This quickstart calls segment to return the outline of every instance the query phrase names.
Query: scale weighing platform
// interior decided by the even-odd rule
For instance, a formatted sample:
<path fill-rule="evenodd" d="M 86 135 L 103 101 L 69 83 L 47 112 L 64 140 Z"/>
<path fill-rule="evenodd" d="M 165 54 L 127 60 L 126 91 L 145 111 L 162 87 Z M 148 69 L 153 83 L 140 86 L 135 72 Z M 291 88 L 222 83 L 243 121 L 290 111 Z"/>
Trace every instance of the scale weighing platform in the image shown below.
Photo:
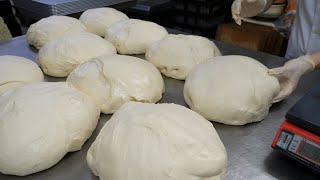
<path fill-rule="evenodd" d="M 272 144 L 272 148 L 279 151 L 300 162 L 306 165 L 314 170 L 318 173 L 320 173 L 320 85 L 317 85 L 301 99 L 290 109 L 286 115 L 286 119 L 280 127 Z"/>

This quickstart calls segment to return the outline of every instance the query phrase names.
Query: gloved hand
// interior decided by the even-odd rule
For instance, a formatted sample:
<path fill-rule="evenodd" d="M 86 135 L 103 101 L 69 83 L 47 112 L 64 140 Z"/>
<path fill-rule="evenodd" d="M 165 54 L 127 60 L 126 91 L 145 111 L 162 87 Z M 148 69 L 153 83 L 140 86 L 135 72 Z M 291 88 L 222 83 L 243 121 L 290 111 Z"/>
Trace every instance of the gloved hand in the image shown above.
<path fill-rule="evenodd" d="M 272 4 L 273 0 L 235 0 L 233 3 L 231 8 L 232 16 L 235 21 L 238 25 L 241 25 L 241 17 L 251 17 L 255 16 L 260 13 L 268 9 Z"/>
<path fill-rule="evenodd" d="M 12 38 L 11 34 L 9 30 L 2 17 L 0 17 L 0 42 L 5 41 L 6 41 Z"/>
<path fill-rule="evenodd" d="M 278 68 L 270 69 L 268 72 L 269 75 L 274 76 L 279 80 L 280 86 L 280 93 L 273 99 L 272 103 L 278 102 L 288 97 L 293 91 L 296 87 L 301 76 L 306 73 L 311 71 L 315 69 L 315 64 L 312 58 L 308 55 L 306 55 L 289 61 L 283 66 Z"/>

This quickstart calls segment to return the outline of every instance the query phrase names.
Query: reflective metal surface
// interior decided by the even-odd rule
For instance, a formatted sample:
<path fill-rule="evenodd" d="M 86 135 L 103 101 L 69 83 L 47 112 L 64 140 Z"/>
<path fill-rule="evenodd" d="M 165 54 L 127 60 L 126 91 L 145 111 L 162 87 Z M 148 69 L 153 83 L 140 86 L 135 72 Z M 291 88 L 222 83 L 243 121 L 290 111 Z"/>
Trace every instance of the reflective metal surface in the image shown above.
<path fill-rule="evenodd" d="M 267 118 L 261 122 L 250 124 L 243 126 L 230 126 L 214 123 L 213 124 L 225 146 L 228 154 L 228 167 L 226 179 L 231 180 L 267 180 L 272 179 L 295 180 L 305 180 L 320 179 L 319 175 L 315 174 L 305 167 L 285 156 L 276 152 L 271 148 L 271 144 L 279 126 L 282 122 L 285 114 L 294 103 L 307 92 L 308 89 L 320 81 L 320 72 L 313 72 L 303 77 L 300 82 L 295 92 L 287 100 L 273 105 Z M 47 170 L 31 175 L 24 177 L 8 176 L 0 174 L 0 180 L 94 180 L 98 179 L 91 172 L 86 163 L 86 152 L 102 127 L 110 117 L 109 115 L 101 115 L 98 125 L 90 139 L 86 142 L 81 150 L 77 152 L 67 154 L 58 164 Z M 285 59 L 267 54 L 225 44 L 216 42 L 223 55 L 236 54 L 250 56 L 260 61 L 270 68 L 280 66 L 285 62 Z M 36 61 L 36 51 L 28 46 L 23 35 L 5 43 L 0 43 L 0 55 L 8 54 L 22 56 Z M 186 105 L 182 94 L 184 82 L 164 77 L 166 86 L 166 91 L 160 102 L 173 103 Z M 47 81 L 63 81 L 63 78 L 57 78 L 47 77 Z"/>

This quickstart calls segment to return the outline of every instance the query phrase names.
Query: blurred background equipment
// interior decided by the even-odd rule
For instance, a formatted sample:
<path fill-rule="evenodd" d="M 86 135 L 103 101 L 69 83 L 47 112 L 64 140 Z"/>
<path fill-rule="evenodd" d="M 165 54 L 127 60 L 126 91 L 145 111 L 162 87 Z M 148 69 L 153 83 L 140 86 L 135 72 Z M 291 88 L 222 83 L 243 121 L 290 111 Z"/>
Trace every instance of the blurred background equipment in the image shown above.
<path fill-rule="evenodd" d="M 273 4 L 268 10 L 264 12 L 259 14 L 258 17 L 269 18 L 277 18 L 281 16 L 284 12 L 284 11 L 286 4 Z"/>
<path fill-rule="evenodd" d="M 297 4 L 297 0 L 275 0 L 272 6 L 266 11 L 260 14 L 255 17 L 249 18 L 242 18 L 244 23 L 240 26 L 237 25 L 233 22 L 227 23 L 223 23 L 219 24 L 215 39 L 221 41 L 239 46 L 280 56 L 284 56 L 287 48 L 288 39 L 290 35 L 292 26 L 296 11 Z"/>
<path fill-rule="evenodd" d="M 181 0 L 174 0 L 175 5 L 174 10 L 176 11 L 174 19 L 174 25 L 172 26 L 174 29 L 181 30 L 186 32 L 211 38 L 213 38 L 216 30 L 219 24 L 225 22 L 225 19 L 229 13 L 230 8 L 226 5 L 228 1 L 214 0 L 187 0 L 189 1 Z"/>
<path fill-rule="evenodd" d="M 139 0 L 136 6 L 130 8 L 125 12 L 132 18 L 137 18 L 152 21 L 166 27 L 182 31 L 187 33 L 199 35 L 204 36 L 210 38 L 214 38 L 216 30 L 219 24 L 231 20 L 230 15 L 230 10 L 231 4 L 234 0 L 223 0 L 225 1 L 217 0 Z"/>
<path fill-rule="evenodd" d="M 19 11 L 21 15 L 28 17 L 32 19 L 39 20 L 39 19 L 53 15 L 72 15 L 78 17 L 77 13 L 80 13 L 88 9 L 101 7 L 112 6 L 117 6 L 117 9 L 126 8 L 131 5 L 132 6 L 137 2 L 134 0 L 14 0 L 15 6 Z M 131 4 L 127 4 L 130 2 Z"/>

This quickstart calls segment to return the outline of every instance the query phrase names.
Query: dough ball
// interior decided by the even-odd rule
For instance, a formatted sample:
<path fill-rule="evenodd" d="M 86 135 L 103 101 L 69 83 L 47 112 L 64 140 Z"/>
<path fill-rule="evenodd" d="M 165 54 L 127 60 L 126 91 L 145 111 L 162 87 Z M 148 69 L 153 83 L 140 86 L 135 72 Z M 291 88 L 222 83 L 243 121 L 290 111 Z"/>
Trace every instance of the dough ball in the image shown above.
<path fill-rule="evenodd" d="M 77 88 L 92 97 L 100 108 L 101 111 L 106 114 L 114 113 L 120 106 L 126 102 L 132 101 L 136 101 L 154 103 L 160 100 L 165 89 L 164 86 L 164 82 L 160 73 L 152 64 L 142 59 L 130 56 L 120 55 L 111 55 L 107 56 L 104 56 L 97 58 L 82 65 L 77 68 L 68 76 L 67 81 L 72 83 Z"/>
<path fill-rule="evenodd" d="M 117 52 L 115 48 L 112 44 L 100 37 L 94 34 L 83 32 L 77 33 L 71 35 L 67 35 L 60 38 L 56 40 L 52 41 L 41 48 L 38 54 L 38 59 L 41 67 L 45 74 L 52 76 L 59 77 L 64 77 L 68 76 L 71 71 L 79 65 L 93 58 L 99 57 L 100 55 L 116 54 Z"/>
<path fill-rule="evenodd" d="M 130 19 L 126 20 L 122 20 L 114 23 L 107 29 L 105 34 L 105 38 L 115 46 L 117 50 L 120 54 L 144 54 L 147 50 L 153 43 L 158 41 L 168 35 L 168 33 L 165 28 L 152 22 L 134 19 Z"/>
<path fill-rule="evenodd" d="M 86 27 L 77 19 L 71 17 L 63 16 L 49 16 L 51 17 L 44 18 L 30 26 L 27 32 L 27 40 L 29 44 L 34 46 L 39 49 L 47 43 L 60 37 L 66 34 L 78 32 L 86 31 Z"/>
<path fill-rule="evenodd" d="M 68 83 L 64 82 L 55 83 L 41 82 L 27 85 L 6 93 L 0 96 L 0 172 L 4 174 L 23 176 L 38 172 L 47 169 L 51 167 L 60 161 L 66 153 L 74 151 L 80 150 L 85 141 L 90 137 L 96 126 L 99 116 L 99 110 L 91 99 L 86 95 L 78 91 Z"/>
<path fill-rule="evenodd" d="M 31 60 L 21 57 L 9 55 L 3 55 L 5 56 L 0 56 L 0 95 L 7 91 L 24 85 L 30 83 L 43 81 L 44 77 L 42 72 L 38 65 Z"/>
<path fill-rule="evenodd" d="M 89 9 L 83 13 L 82 14 L 79 19 L 83 24 L 87 27 L 88 31 L 103 37 L 105 36 L 105 32 L 108 27 L 112 24 L 117 21 L 128 19 L 129 19 L 127 15 L 121 12 L 116 10 L 116 9 L 104 7 L 104 8 Z"/>
<path fill-rule="evenodd" d="M 198 36 L 190 35 L 169 35 L 162 39 L 162 40 L 155 43 L 148 49 L 146 55 L 146 59 L 152 63 L 166 76 L 181 80 L 185 80 L 185 79 L 190 71 L 195 65 L 205 61 L 216 56 L 222 55 L 219 50 L 214 43 L 206 38 Z"/>
<path fill-rule="evenodd" d="M 99 176 L 101 180 L 198 180 L 219 180 L 223 179 L 226 171 L 227 157 L 225 149 L 217 133 L 211 123 L 207 121 L 198 114 L 182 106 L 173 104 L 151 104 L 134 102 L 130 102 L 122 106 L 103 127 L 98 136 L 88 151 L 87 156 L 87 161 L 89 166 L 95 175 Z"/>
<path fill-rule="evenodd" d="M 209 120 L 231 125 L 243 125 L 249 123 L 260 121 L 265 118 L 268 113 L 272 100 L 280 91 L 280 86 L 278 80 L 274 77 L 267 75 L 268 68 L 259 62 L 251 58 L 243 56 L 221 56 L 213 58 L 214 60 L 197 65 L 190 73 L 186 80 L 184 88 L 184 97 L 187 104 L 194 110 Z"/>

